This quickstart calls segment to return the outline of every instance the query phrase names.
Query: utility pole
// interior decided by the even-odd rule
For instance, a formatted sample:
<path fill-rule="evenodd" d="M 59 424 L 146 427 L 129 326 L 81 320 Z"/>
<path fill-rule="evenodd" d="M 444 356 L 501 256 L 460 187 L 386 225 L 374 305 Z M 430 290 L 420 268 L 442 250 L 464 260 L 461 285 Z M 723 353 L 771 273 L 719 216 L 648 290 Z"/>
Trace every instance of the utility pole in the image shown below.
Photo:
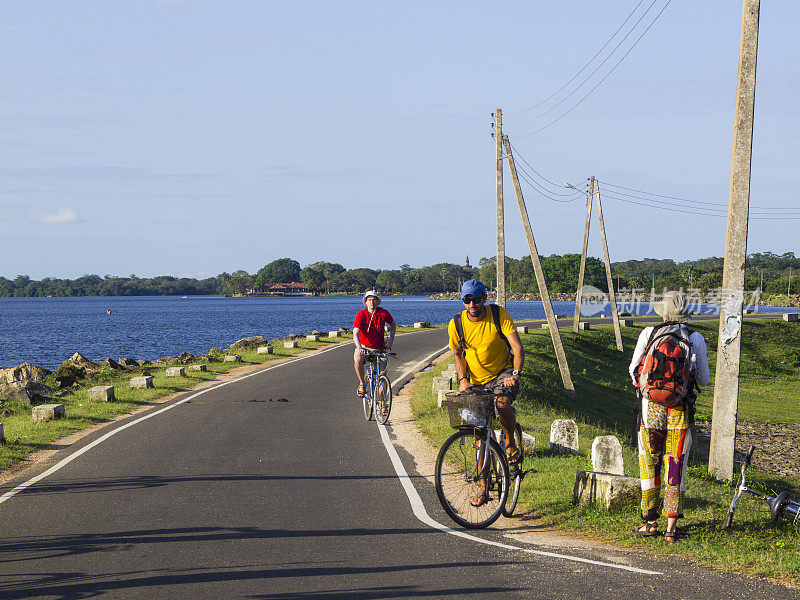
<path fill-rule="evenodd" d="M 587 207 L 585 227 L 580 266 L 578 278 L 578 282 L 575 305 L 575 309 L 573 327 L 573 332 L 578 334 L 579 328 L 579 324 L 581 309 L 582 293 L 589 234 L 595 182 L 593 177 L 590 182 L 590 191 L 587 197 Z"/>
<path fill-rule="evenodd" d="M 710 475 L 725 481 L 731 481 L 733 477 L 734 447 L 738 402 L 742 315 L 743 309 L 752 148 L 760 0 L 744 0 L 741 35 L 728 208 L 725 256 L 723 270 L 723 296 L 721 304 L 715 387 L 708 471 Z"/>
<path fill-rule="evenodd" d="M 530 251 L 532 262 L 548 324 L 564 387 L 567 392 L 574 397 L 575 391 L 557 323 L 545 280 L 527 211 L 518 178 L 508 136 L 503 136 L 503 140 L 520 212 Z"/>
<path fill-rule="evenodd" d="M 594 177 L 592 177 L 593 186 L 597 203 L 597 208 L 602 245 L 603 250 L 611 310 L 617 349 L 622 352 L 624 350 L 622 341 L 614 287 L 606 236 L 605 231 L 599 188 Z"/>
<path fill-rule="evenodd" d="M 503 175 L 502 118 L 502 112 L 499 107 L 495 112 L 496 172 L 497 204 L 496 213 L 497 227 L 496 286 L 496 303 L 504 308 L 506 304 L 505 281 L 505 256 L 504 233 Z"/>

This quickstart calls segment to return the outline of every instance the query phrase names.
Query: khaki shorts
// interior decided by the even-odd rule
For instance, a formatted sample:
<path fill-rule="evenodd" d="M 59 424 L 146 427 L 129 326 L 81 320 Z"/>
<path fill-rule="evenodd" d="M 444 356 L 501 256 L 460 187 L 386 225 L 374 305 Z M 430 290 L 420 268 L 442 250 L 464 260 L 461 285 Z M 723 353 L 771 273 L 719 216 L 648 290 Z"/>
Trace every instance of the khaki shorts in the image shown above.
<path fill-rule="evenodd" d="M 367 356 L 365 355 L 362 356 L 360 353 L 360 350 L 356 347 L 354 351 L 354 359 L 363 359 Z M 365 350 L 375 352 L 379 351 L 379 349 L 370 348 L 362 345 L 362 348 Z"/>
<path fill-rule="evenodd" d="M 502 371 L 493 379 L 481 385 L 493 392 L 495 396 L 500 396 L 508 398 L 512 403 L 519 392 L 519 383 L 517 382 L 514 386 L 506 387 L 502 384 L 505 378 L 513 376 L 513 369 L 508 368 Z"/>

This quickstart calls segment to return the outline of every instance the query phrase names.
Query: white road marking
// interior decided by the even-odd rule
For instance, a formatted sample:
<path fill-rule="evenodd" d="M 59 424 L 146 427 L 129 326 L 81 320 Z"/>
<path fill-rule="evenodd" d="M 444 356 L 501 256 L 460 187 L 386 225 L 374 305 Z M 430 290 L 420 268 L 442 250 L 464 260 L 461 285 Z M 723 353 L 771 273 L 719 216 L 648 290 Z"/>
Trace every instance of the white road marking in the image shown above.
<path fill-rule="evenodd" d="M 399 480 L 409 500 L 413 512 L 418 520 L 436 530 L 472 541 L 509 550 L 514 550 L 526 553 L 571 561 L 612 568 L 650 575 L 663 575 L 663 573 L 645 570 L 630 566 L 604 562 L 568 555 L 538 550 L 487 540 L 441 524 L 430 517 L 427 512 L 422 501 L 401 461 L 384 425 L 378 424 L 378 428 L 384 445 L 397 474 Z M 438 350 L 422 361 L 414 368 L 403 374 L 399 379 L 404 377 L 421 365 L 425 365 L 442 352 Z"/>
<path fill-rule="evenodd" d="M 211 387 L 191 395 L 170 405 L 127 423 L 112 430 L 63 459 L 50 468 L 38 475 L 26 481 L 0 496 L 0 503 L 4 502 L 41 480 L 53 474 L 86 452 L 118 433 L 141 422 L 172 409 L 177 406 L 208 392 L 279 367 L 322 354 L 341 347 L 341 344 L 332 347 L 263 369 L 254 372 Z"/>

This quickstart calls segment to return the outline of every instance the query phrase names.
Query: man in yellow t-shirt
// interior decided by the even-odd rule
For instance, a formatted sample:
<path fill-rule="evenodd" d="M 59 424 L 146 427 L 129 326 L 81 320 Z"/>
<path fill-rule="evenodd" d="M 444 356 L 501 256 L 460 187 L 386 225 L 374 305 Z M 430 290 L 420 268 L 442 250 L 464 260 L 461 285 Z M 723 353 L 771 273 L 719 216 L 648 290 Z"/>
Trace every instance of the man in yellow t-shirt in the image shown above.
<path fill-rule="evenodd" d="M 520 375 L 524 361 L 524 351 L 510 314 L 504 308 L 499 307 L 500 328 L 508 342 L 508 346 L 498 332 L 490 310 L 486 306 L 486 288 L 482 282 L 473 279 L 464 283 L 461 291 L 462 299 L 466 307 L 460 316 L 464 337 L 464 347 L 460 348 L 460 341 L 454 319 L 448 324 L 449 346 L 454 353 L 456 370 L 459 378 L 459 392 L 467 391 L 471 385 L 481 385 L 495 393 L 495 404 L 507 444 L 508 460 L 512 465 L 522 460 L 522 450 L 515 445 L 513 433 L 517 423 L 512 403 L 519 390 Z M 482 480 L 481 492 L 469 500 L 475 507 L 487 503 L 486 481 Z"/>

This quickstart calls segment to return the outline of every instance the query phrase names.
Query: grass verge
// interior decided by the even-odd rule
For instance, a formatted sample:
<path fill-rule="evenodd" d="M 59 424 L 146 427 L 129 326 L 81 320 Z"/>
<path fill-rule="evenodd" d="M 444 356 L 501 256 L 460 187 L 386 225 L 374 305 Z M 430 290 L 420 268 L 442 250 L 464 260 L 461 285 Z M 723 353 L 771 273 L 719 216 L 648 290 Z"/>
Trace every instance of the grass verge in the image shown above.
<path fill-rule="evenodd" d="M 630 534 L 639 517 L 638 505 L 616 513 L 597 506 L 572 506 L 572 493 L 576 470 L 591 470 L 589 451 L 595 435 L 615 435 L 622 441 L 626 474 L 638 478 L 638 457 L 629 442 L 632 426 L 633 389 L 626 368 L 642 326 L 623 328 L 624 354 L 617 351 L 612 327 L 603 327 L 575 334 L 562 330 L 562 336 L 578 399 L 565 395 L 548 331 L 540 331 L 520 336 L 527 351 L 521 392 L 516 402 L 518 418 L 526 432 L 536 437 L 536 451 L 525 458 L 524 468 L 535 470 L 525 478 L 519 508 L 522 522 L 553 526 L 624 547 L 688 557 L 722 569 L 773 579 L 796 585 L 800 583 L 800 528 L 786 522 L 770 525 L 766 503 L 744 496 L 738 505 L 731 532 L 721 530 L 734 489 L 707 476 L 707 465 L 691 453 L 684 519 L 679 523 L 689 536 L 674 545 L 660 537 L 643 539 Z M 739 419 L 800 423 L 796 393 L 800 377 L 800 329 L 797 325 L 774 320 L 748 321 L 744 325 L 739 410 Z M 444 369 L 447 362 L 419 376 L 411 395 L 411 406 L 422 432 L 437 449 L 451 432 L 445 411 L 438 410 L 436 398 L 431 391 L 432 379 Z M 557 418 L 572 418 L 579 424 L 580 456 L 557 456 L 549 451 L 550 424 Z M 775 476 L 750 468 L 747 481 L 772 491 L 791 487 L 799 490 L 798 481 Z M 708 341 L 710 366 L 714 373 L 718 323 L 714 322 L 691 323 Z M 698 411 L 710 417 L 713 394 L 713 381 L 698 398 Z"/>

